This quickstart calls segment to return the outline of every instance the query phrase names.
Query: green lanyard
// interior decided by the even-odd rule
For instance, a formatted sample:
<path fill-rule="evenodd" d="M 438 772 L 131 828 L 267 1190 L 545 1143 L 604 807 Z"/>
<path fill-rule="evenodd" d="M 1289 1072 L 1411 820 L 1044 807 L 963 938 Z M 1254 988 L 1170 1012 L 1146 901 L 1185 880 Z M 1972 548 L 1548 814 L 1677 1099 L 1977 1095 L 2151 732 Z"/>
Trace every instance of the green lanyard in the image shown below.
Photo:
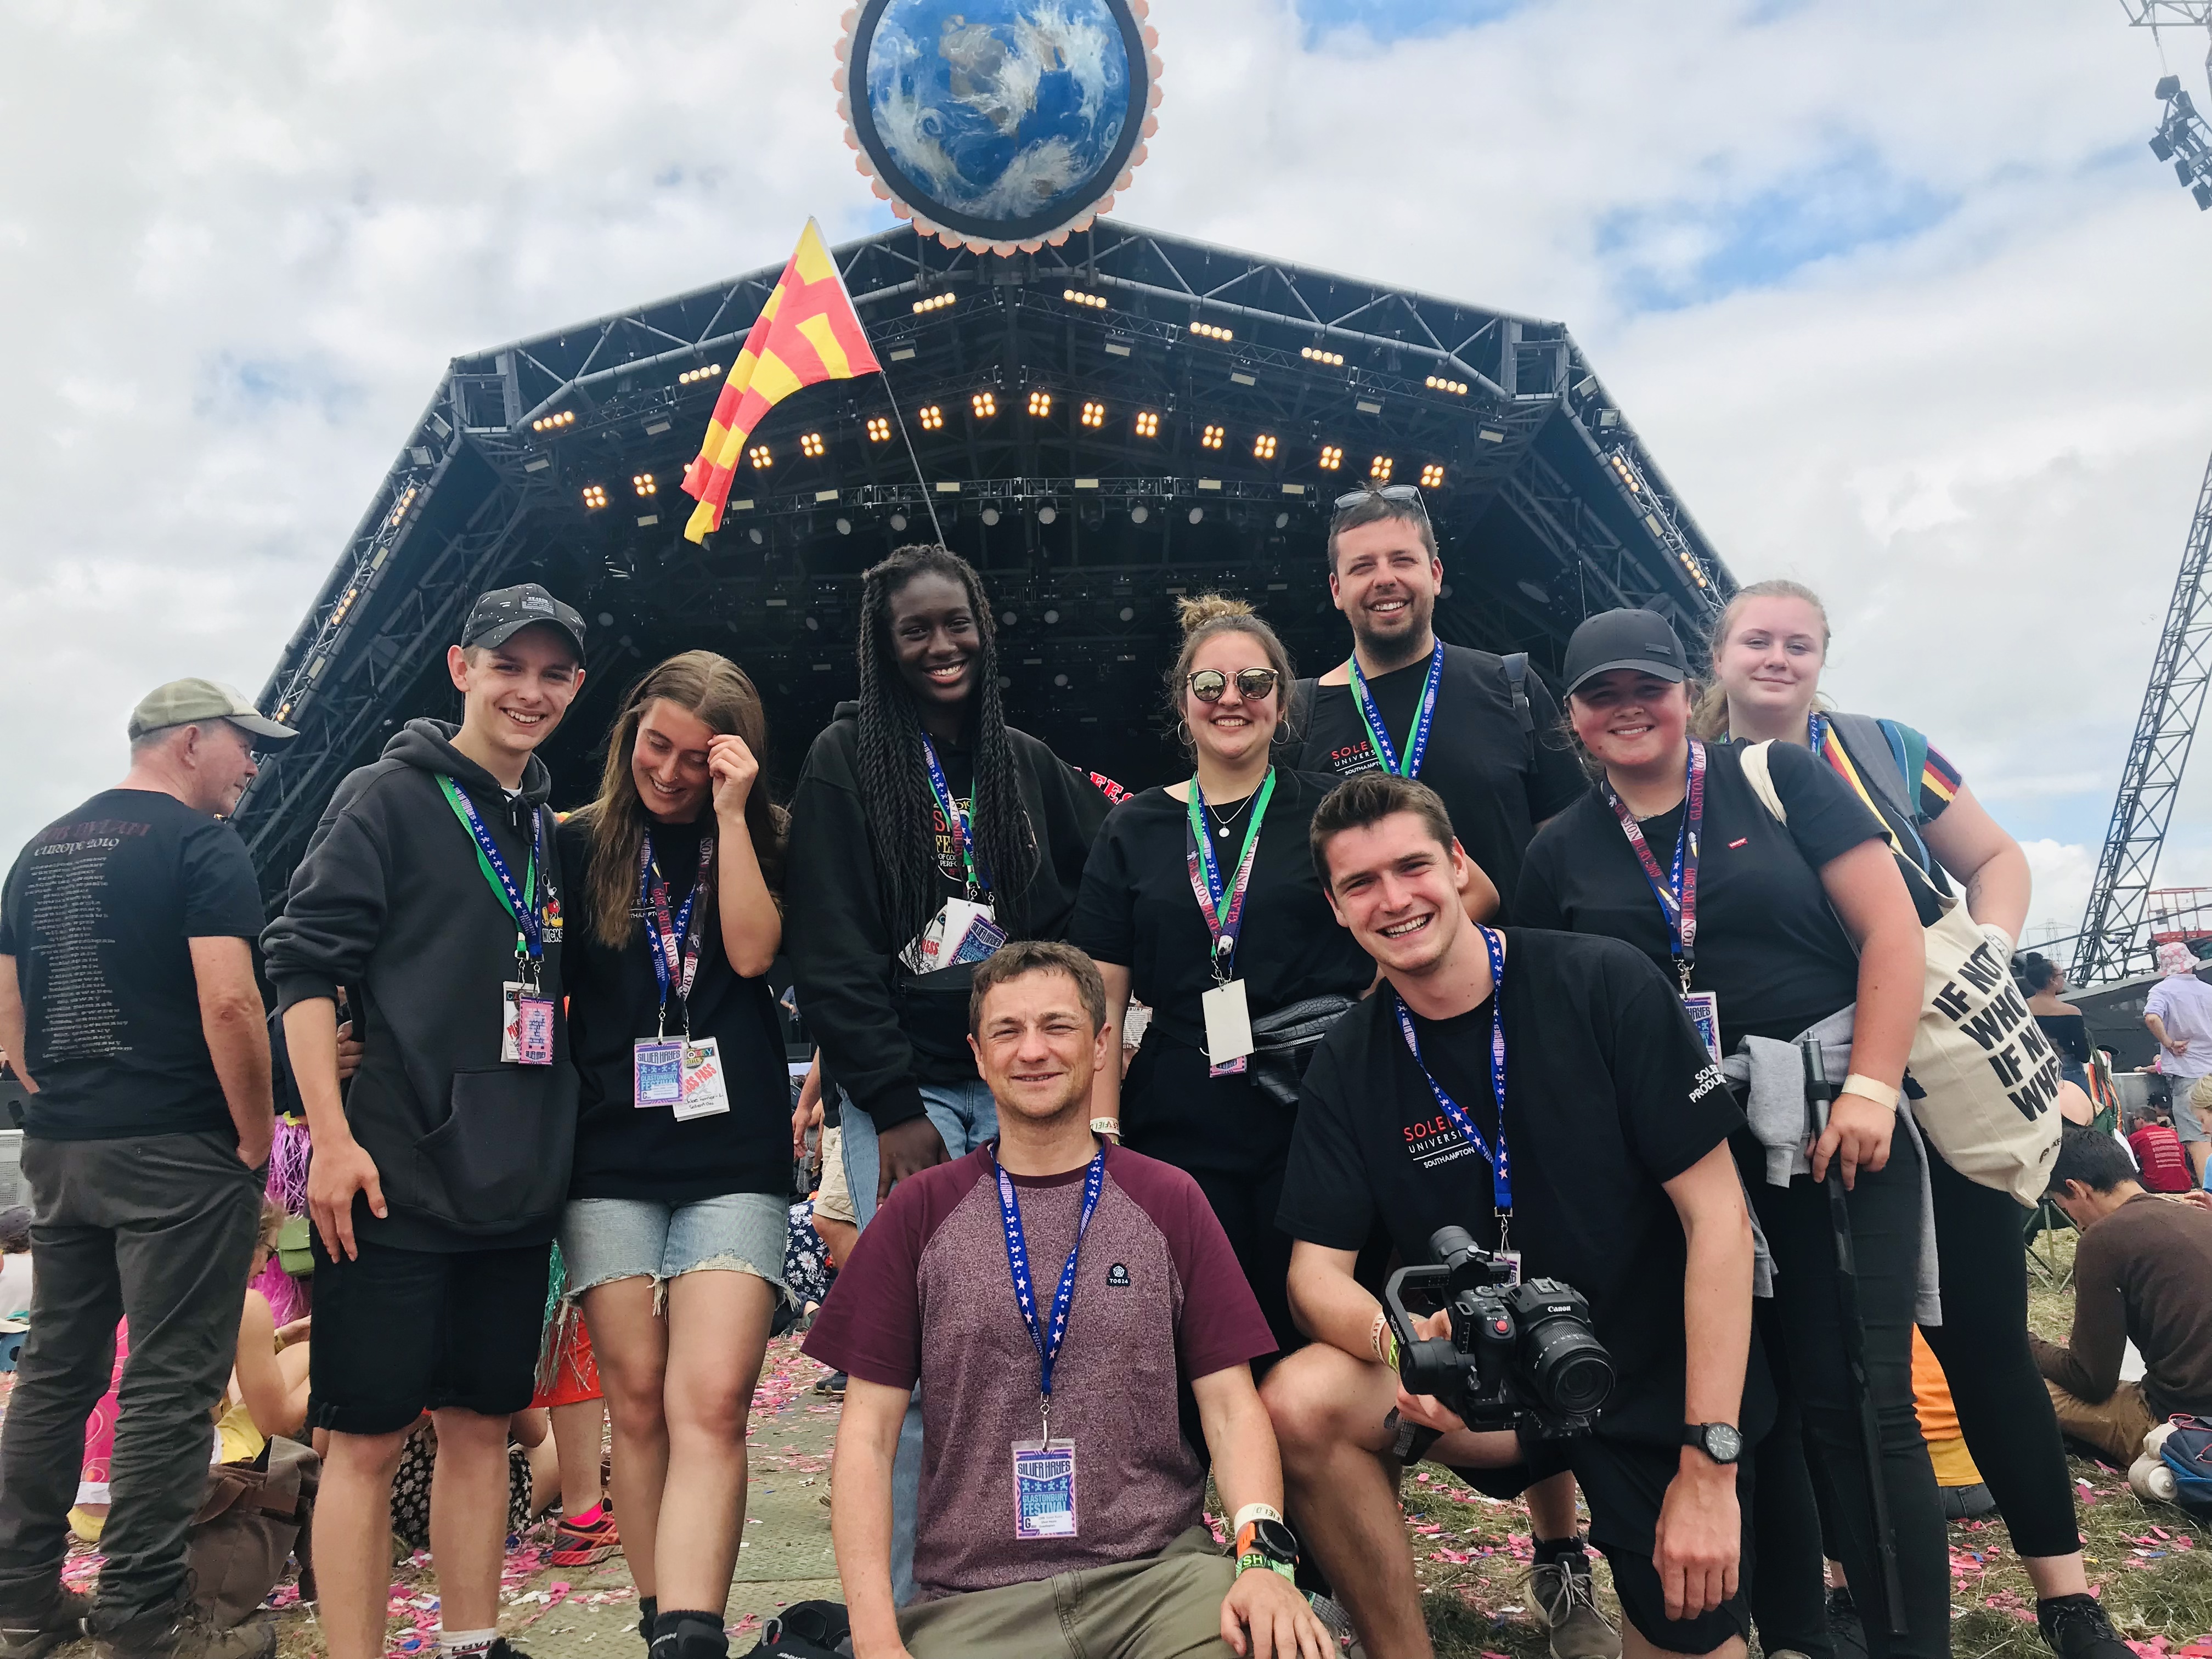
<path fill-rule="evenodd" d="M 503 908 L 517 922 L 516 953 L 519 959 L 529 959 L 538 954 L 532 947 L 538 942 L 523 917 L 536 915 L 535 889 L 538 836 L 542 832 L 533 808 L 533 836 L 518 908 L 511 875 L 501 860 L 494 865 L 497 854 L 480 817 L 448 776 L 441 774 L 437 780 L 450 808 L 471 836 L 481 873 Z"/>

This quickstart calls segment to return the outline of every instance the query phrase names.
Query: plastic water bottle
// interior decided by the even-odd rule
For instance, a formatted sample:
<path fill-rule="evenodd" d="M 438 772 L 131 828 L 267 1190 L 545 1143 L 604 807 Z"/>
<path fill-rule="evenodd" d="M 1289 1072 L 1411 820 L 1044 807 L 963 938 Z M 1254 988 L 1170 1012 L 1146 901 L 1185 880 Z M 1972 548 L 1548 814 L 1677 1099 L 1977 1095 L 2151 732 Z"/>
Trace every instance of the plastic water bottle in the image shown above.
<path fill-rule="evenodd" d="M 2145 1435 L 2143 1452 L 2130 1467 L 2128 1484 L 2139 1499 L 2172 1504 L 2177 1501 L 2178 1487 L 2173 1470 L 2163 1462 L 2159 1448 L 2172 1430 L 2171 1424 L 2161 1424 Z"/>

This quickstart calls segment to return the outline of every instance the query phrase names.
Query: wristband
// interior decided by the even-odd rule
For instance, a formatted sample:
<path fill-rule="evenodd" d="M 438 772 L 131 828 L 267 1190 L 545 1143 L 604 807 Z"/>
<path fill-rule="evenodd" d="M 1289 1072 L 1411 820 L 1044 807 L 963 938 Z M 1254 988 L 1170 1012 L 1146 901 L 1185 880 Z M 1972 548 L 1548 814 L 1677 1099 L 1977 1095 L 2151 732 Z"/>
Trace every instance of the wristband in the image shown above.
<path fill-rule="evenodd" d="M 1395 1334 L 1391 1329 L 1387 1312 L 1378 1310 L 1370 1330 L 1370 1350 L 1376 1361 L 1394 1370 L 1397 1368 L 1398 1356 Z"/>
<path fill-rule="evenodd" d="M 1091 1120 L 1088 1126 L 1091 1132 L 1097 1134 L 1112 1135 L 1118 1138 L 1121 1133 L 1121 1127 L 1117 1119 L 1100 1117 Z"/>
<path fill-rule="evenodd" d="M 1846 1078 L 1838 1092 L 1859 1095 L 1886 1109 L 1895 1110 L 1901 1092 L 1898 1087 L 1886 1085 L 1863 1074 L 1850 1073 Z"/>
<path fill-rule="evenodd" d="M 1236 1512 L 1231 1522 L 1231 1535 L 1241 1539 L 1247 1524 L 1253 1521 L 1261 1519 L 1282 1523 L 1284 1518 L 1276 1508 L 1263 1503 L 1252 1503 L 1243 1506 Z"/>
<path fill-rule="evenodd" d="M 1259 1552 L 1250 1552 L 1239 1556 L 1236 1565 L 1238 1575 L 1258 1567 L 1274 1571 L 1292 1583 L 1296 1583 L 1297 1568 L 1294 1564 L 1280 1561 Z"/>

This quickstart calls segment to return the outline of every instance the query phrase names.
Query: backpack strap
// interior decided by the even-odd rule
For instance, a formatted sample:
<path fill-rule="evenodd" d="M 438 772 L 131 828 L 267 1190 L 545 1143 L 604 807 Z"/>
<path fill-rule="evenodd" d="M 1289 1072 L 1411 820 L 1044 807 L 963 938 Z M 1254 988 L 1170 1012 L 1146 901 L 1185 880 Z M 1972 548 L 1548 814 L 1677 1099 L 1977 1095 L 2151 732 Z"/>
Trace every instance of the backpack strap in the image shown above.
<path fill-rule="evenodd" d="M 1515 719 L 1532 751 L 1535 738 L 1534 720 L 1527 691 L 1529 657 L 1527 652 L 1516 652 L 1504 656 L 1501 660 Z"/>
<path fill-rule="evenodd" d="M 1786 810 L 1771 780 L 1769 761 L 1771 743 L 1769 739 L 1744 745 L 1740 749 L 1742 773 L 1753 793 L 1773 818 L 1786 826 L 1788 821 Z"/>
<path fill-rule="evenodd" d="M 1936 862 L 1917 831 L 1919 767 L 1910 765 L 1911 755 L 1901 728 L 1893 721 L 1838 712 L 1826 718 L 1865 784 L 1889 810 L 1882 816 L 1904 834 L 1899 846 L 1927 875 Z"/>
<path fill-rule="evenodd" d="M 1317 678 L 1303 678 L 1295 682 L 1287 711 L 1287 721 L 1292 738 L 1301 742 L 1309 726 L 1317 695 L 1318 682 Z"/>

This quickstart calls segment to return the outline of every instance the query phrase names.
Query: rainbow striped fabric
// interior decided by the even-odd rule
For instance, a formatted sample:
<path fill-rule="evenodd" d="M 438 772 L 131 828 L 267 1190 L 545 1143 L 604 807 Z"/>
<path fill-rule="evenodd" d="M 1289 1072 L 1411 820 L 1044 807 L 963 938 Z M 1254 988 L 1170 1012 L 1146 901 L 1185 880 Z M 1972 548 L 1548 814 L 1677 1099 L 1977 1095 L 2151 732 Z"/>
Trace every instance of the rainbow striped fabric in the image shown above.
<path fill-rule="evenodd" d="M 745 442 L 772 406 L 805 386 L 881 372 L 840 274 L 812 218 L 809 220 L 791 259 L 752 328 L 720 393 L 700 452 L 686 469 L 681 487 L 699 501 L 684 531 L 694 544 L 719 528 Z"/>

